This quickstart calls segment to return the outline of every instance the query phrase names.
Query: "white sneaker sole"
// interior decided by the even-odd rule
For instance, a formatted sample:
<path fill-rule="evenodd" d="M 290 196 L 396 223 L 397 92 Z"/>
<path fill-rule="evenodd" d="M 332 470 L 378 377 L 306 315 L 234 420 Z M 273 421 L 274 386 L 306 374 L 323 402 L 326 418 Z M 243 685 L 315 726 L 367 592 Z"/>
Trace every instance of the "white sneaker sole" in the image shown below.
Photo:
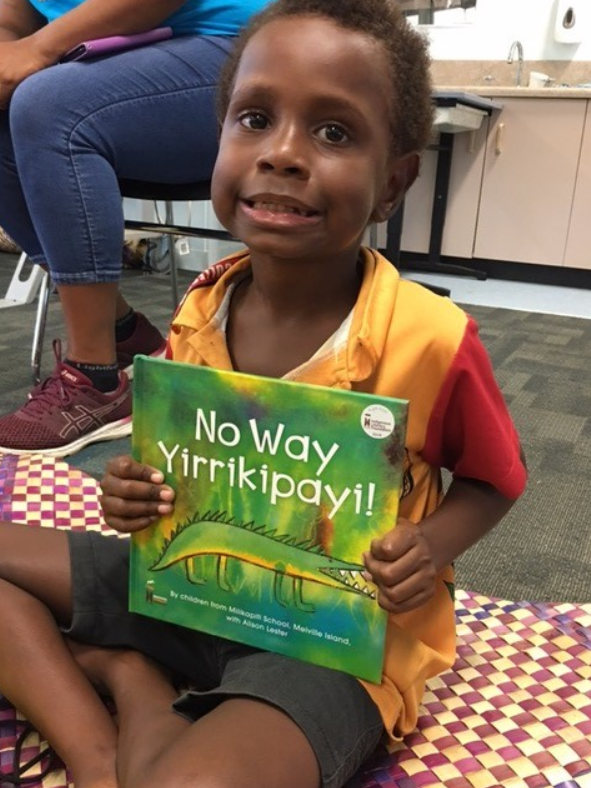
<path fill-rule="evenodd" d="M 0 447 L 0 453 L 22 456 L 39 455 L 57 458 L 63 458 L 71 455 L 79 451 L 86 446 L 91 444 L 108 440 L 114 440 L 129 436 L 132 430 L 132 415 L 124 419 L 110 423 L 96 430 L 81 437 L 69 444 L 58 447 L 45 449 L 29 450 Z"/>

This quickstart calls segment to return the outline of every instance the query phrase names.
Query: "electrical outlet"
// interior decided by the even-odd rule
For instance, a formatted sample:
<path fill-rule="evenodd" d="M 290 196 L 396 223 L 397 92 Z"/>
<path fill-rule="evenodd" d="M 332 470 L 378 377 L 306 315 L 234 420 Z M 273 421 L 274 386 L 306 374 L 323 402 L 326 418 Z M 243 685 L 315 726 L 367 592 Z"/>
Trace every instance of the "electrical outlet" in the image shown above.
<path fill-rule="evenodd" d="M 187 238 L 179 238 L 176 242 L 176 246 L 177 252 L 181 255 L 188 255 L 190 252 L 190 247 L 189 242 Z"/>

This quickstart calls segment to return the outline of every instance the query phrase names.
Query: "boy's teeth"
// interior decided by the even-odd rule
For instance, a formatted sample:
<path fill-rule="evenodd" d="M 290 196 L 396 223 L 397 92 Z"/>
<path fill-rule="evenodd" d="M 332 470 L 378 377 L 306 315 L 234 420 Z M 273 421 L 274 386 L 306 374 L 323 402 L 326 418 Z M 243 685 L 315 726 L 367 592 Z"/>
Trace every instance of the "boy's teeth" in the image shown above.
<path fill-rule="evenodd" d="M 266 210 L 275 213 L 293 213 L 304 216 L 309 216 L 311 212 L 291 206 L 281 204 L 265 203 L 255 203 L 254 207 L 258 210 Z"/>

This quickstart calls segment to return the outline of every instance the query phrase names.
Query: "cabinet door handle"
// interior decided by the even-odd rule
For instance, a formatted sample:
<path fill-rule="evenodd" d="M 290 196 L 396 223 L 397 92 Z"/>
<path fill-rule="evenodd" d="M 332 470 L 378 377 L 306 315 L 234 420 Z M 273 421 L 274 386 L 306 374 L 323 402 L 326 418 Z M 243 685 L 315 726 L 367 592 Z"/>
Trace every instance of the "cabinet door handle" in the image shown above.
<path fill-rule="evenodd" d="M 497 127 L 496 133 L 495 144 L 495 154 L 499 156 L 502 152 L 502 144 L 504 133 L 505 127 L 505 123 L 499 123 Z"/>

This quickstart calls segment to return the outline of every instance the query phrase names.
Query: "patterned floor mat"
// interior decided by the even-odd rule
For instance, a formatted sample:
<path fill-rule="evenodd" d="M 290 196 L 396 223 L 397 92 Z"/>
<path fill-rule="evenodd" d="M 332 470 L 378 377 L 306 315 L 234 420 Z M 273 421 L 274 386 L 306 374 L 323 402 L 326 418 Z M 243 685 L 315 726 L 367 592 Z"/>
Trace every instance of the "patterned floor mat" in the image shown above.
<path fill-rule="evenodd" d="M 429 682 L 418 727 L 393 753 L 376 755 L 348 784 L 347 788 L 579 788 L 591 788 L 591 605 L 554 605 L 493 599 L 464 591 L 457 592 L 458 656 L 453 669 Z M 0 517 L 40 526 L 108 531 L 99 512 L 97 482 L 59 459 L 0 457 Z M 0 696 L 0 773 L 11 772 L 16 739 L 24 723 L 7 701 Z M 45 776 L 27 783 L 32 788 L 66 788 L 69 784 L 64 769 L 57 768 Z M 35 757 L 46 745 L 33 730 L 23 747 L 21 763 Z M 30 769 L 28 776 L 40 775 L 44 761 Z"/>

